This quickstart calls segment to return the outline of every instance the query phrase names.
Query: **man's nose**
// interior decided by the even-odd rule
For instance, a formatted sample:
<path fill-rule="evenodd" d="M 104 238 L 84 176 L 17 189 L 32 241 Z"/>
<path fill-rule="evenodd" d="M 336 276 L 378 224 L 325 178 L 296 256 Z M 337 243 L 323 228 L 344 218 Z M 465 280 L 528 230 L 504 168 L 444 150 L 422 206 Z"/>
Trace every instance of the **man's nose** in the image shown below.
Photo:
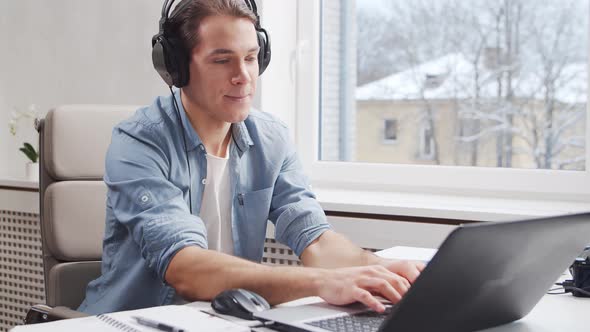
<path fill-rule="evenodd" d="M 249 83 L 252 79 L 252 78 L 248 70 L 248 66 L 246 62 L 244 61 L 240 61 L 238 65 L 236 66 L 234 74 L 233 74 L 231 79 L 231 83 L 237 85 L 245 84 Z"/>

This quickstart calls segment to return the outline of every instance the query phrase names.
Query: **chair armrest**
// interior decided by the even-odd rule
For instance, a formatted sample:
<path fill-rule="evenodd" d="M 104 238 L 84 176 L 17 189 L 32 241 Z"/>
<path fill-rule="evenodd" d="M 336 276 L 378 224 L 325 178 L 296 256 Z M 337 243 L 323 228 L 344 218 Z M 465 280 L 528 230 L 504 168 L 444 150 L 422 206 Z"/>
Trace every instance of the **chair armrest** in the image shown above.
<path fill-rule="evenodd" d="M 24 324 L 33 324 L 53 321 L 65 319 L 85 317 L 90 316 L 90 315 L 82 312 L 73 310 L 69 308 L 61 306 L 56 307 L 52 307 L 42 304 L 38 304 L 32 306 L 27 313 L 24 320 Z"/>

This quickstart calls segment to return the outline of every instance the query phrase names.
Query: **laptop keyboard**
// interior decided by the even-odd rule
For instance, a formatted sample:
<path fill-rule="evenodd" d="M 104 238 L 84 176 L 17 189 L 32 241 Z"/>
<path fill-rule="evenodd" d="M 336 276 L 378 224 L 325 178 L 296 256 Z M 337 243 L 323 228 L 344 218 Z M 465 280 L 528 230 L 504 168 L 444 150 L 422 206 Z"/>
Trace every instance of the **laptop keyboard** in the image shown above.
<path fill-rule="evenodd" d="M 392 310 L 392 306 L 386 308 L 385 312 L 381 313 L 378 313 L 374 311 L 369 311 L 357 313 L 349 315 L 309 322 L 305 324 L 331 331 L 340 332 L 340 331 L 351 332 L 376 332 L 379 328 L 384 320 Z"/>

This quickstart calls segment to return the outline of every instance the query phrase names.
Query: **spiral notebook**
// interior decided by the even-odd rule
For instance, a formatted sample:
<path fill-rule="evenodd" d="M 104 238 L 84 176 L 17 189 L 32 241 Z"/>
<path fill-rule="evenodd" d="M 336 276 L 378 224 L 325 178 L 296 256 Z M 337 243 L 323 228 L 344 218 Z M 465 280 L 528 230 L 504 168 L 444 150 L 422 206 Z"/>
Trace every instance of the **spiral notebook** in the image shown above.
<path fill-rule="evenodd" d="M 159 330 L 138 324 L 133 317 L 135 316 L 144 317 L 150 319 L 182 329 L 187 332 L 197 331 L 226 332 L 249 332 L 250 328 L 207 314 L 189 306 L 177 305 L 170 305 L 136 310 L 119 312 L 88 317 L 64 320 L 46 323 L 23 326 L 18 326 L 9 331 L 16 332 L 56 331 L 65 332 L 82 331 L 86 332 L 103 331 L 146 332 L 159 331 Z"/>

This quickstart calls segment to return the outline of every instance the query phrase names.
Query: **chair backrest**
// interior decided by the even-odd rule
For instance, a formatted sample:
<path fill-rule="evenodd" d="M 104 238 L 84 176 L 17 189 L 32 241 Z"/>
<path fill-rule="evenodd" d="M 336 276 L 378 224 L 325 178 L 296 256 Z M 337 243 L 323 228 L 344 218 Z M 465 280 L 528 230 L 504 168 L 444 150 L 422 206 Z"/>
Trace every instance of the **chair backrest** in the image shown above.
<path fill-rule="evenodd" d="M 119 122 L 131 116 L 138 107 L 134 106 L 80 105 L 69 105 L 52 109 L 39 124 L 40 154 L 40 215 L 46 300 L 49 306 L 65 306 L 76 309 L 84 298 L 87 283 L 99 275 L 105 220 L 106 187 L 103 181 L 105 155 L 111 140 L 112 129 Z"/>

